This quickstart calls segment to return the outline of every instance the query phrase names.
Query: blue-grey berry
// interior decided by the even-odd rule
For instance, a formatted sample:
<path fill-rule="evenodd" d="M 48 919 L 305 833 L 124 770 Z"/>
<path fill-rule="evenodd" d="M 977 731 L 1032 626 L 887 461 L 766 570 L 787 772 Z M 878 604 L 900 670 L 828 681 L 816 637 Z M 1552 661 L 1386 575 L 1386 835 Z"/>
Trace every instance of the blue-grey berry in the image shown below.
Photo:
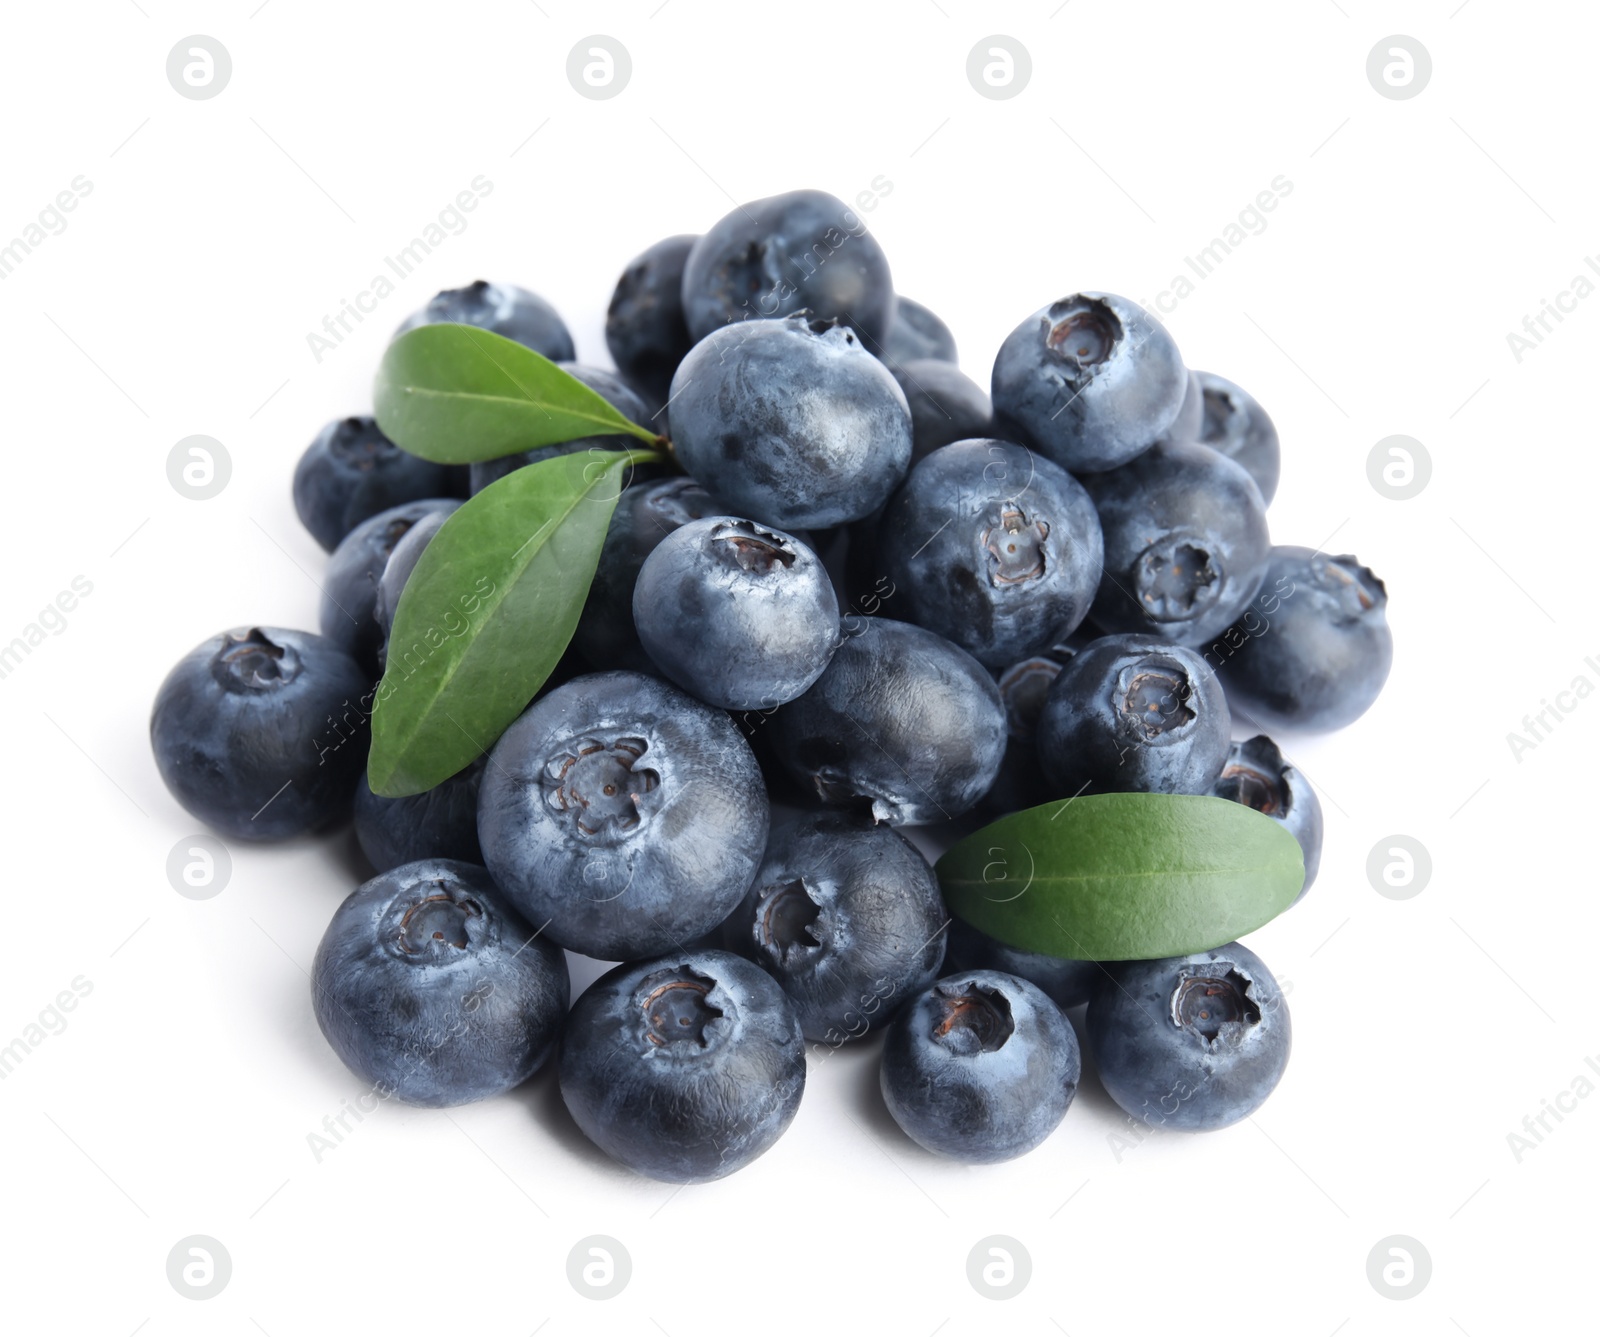
<path fill-rule="evenodd" d="M 912 451 L 911 417 L 906 401 L 892 374 L 846 325 L 802 316 L 751 321 L 720 327 L 693 347 L 676 372 L 668 415 L 678 461 L 734 514 L 782 528 L 823 528 L 861 518 L 878 509 L 905 475 Z"/>
<path fill-rule="evenodd" d="M 1081 1057 L 1077 1037 L 1061 1010 L 1038 988 L 1019 977 L 985 970 L 949 974 L 916 997 L 896 1018 L 886 1033 L 879 1082 L 888 1110 L 906 1133 L 927 1150 L 969 1163 L 992 1163 L 1012 1159 L 1040 1145 L 1060 1123 L 1076 1094 L 1081 1075 Z"/>
<path fill-rule="evenodd" d="M 1292 1043 L 1289 1010 L 1276 980 L 1256 954 L 1236 943 L 1176 958 L 1111 963 L 1091 1000 L 1086 1018 L 1087 1040 L 1103 1087 L 1126 1113 L 1148 1125 L 1184 1131 L 1209 1131 L 1238 1122 L 1256 1111 L 1276 1087 L 1286 1067 Z"/>
<path fill-rule="evenodd" d="M 1158 320 L 1136 304 L 1111 293 L 1085 292 L 1063 298 L 1024 320 L 1004 341 L 994 364 L 991 391 L 999 433 L 1023 442 L 1070 471 L 1081 474 L 1113 468 L 1130 460 L 1170 431 L 1188 390 L 1188 374 L 1174 341 Z"/>
<path fill-rule="evenodd" d="M 642 564 L 633 595 L 633 616 L 640 640 L 655 665 L 672 681 L 709 704 L 729 710 L 763 710 L 794 699 L 809 688 L 826 668 L 840 640 L 838 604 L 829 576 L 812 549 L 791 535 L 733 517 L 709 517 L 687 523 L 665 537 Z"/>

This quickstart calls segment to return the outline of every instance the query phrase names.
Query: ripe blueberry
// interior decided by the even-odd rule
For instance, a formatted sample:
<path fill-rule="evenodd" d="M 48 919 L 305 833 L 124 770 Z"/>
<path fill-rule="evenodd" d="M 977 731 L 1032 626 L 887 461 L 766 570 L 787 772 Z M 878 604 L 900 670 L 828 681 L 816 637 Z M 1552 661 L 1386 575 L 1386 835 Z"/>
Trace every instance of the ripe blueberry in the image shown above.
<path fill-rule="evenodd" d="M 634 621 L 642 644 L 661 673 L 705 702 L 729 710 L 757 710 L 793 700 L 812 685 L 825 669 L 839 642 L 839 608 L 829 576 L 811 549 L 788 534 L 729 517 L 710 517 L 687 523 L 666 536 L 642 564 L 633 596 Z"/>
<path fill-rule="evenodd" d="M 312 970 L 314 1012 L 324 1035 L 342 1062 L 381 1093 L 415 1106 L 446 1107 L 483 1099 L 516 1087 L 534 1073 L 554 1050 L 568 1001 L 569 977 L 564 954 L 509 907 L 483 868 L 440 858 L 404 864 L 357 887 L 338 909 L 318 948 Z"/>
<path fill-rule="evenodd" d="M 424 516 L 411 526 L 395 545 L 383 567 L 373 608 L 373 616 L 381 635 L 378 656 L 379 667 L 386 667 L 388 641 L 401 595 L 425 548 L 450 516 L 451 512 L 438 511 Z"/>
<path fill-rule="evenodd" d="M 918 360 L 937 360 L 950 365 L 959 361 L 954 337 L 946 323 L 927 307 L 903 296 L 897 296 L 893 314 L 881 352 L 882 359 L 892 367 Z"/>
<path fill-rule="evenodd" d="M 891 364 L 891 370 L 906 397 L 911 415 L 913 442 L 913 464 L 940 448 L 957 441 L 993 436 L 992 411 L 988 395 L 951 362 L 927 359 Z"/>
<path fill-rule="evenodd" d="M 1236 942 L 1211 950 L 1174 958 L 1111 963 L 1095 991 L 1086 1016 L 1087 1040 L 1104 1088 L 1124 1111 L 1150 1126 L 1204 1132 L 1234 1124 L 1256 1111 L 1278 1084 L 1290 1054 L 1291 1032 L 1288 1008 L 1278 984 L 1259 957 Z"/>
<path fill-rule="evenodd" d="M 594 668 L 650 671 L 654 666 L 638 641 L 633 616 L 633 593 L 641 566 L 659 543 L 677 527 L 717 512 L 717 505 L 706 490 L 693 480 L 682 476 L 634 484 L 624 490 L 610 521 L 596 571 L 574 637 L 573 643 Z"/>
<path fill-rule="evenodd" d="M 1260 734 L 1246 741 L 1232 743 L 1224 767 L 1213 788 L 1213 793 L 1251 807 L 1280 823 L 1295 837 L 1302 849 L 1306 876 L 1295 903 L 1304 898 L 1319 869 L 1323 830 L 1323 818 L 1319 799 L 1303 774 L 1285 760 L 1273 740 Z"/>
<path fill-rule="evenodd" d="M 1095 508 L 1084 488 L 1064 470 L 1017 444 L 993 439 L 973 439 L 945 446 L 920 461 L 888 505 L 880 531 L 879 565 L 897 589 L 896 612 L 955 642 L 988 667 L 1004 667 L 1069 635 L 1087 615 L 1102 573 L 1102 540 Z"/>
<path fill-rule="evenodd" d="M 1233 382 L 1212 373 L 1195 373 L 1201 389 L 1203 410 L 1198 432 L 1189 438 L 1209 447 L 1243 467 L 1256 483 L 1266 504 L 1270 504 L 1278 487 L 1280 468 L 1280 452 L 1278 435 L 1272 420 L 1254 397 Z"/>
<path fill-rule="evenodd" d="M 1142 636 L 1120 635 L 1094 640 L 1070 659 L 1050 687 L 1037 726 L 1039 759 L 1056 797 L 1112 792 L 1210 793 L 1228 755 L 1231 723 L 1226 698 L 1214 675 L 1194 651 Z"/>
<path fill-rule="evenodd" d="M 850 813 L 824 812 L 800 816 L 773 833 L 763 863 L 746 897 L 722 927 L 727 947 L 752 959 L 777 980 L 796 1006 L 807 1039 L 837 1045 L 883 1025 L 902 1002 L 936 979 L 944 954 L 948 919 L 932 869 L 912 844 L 889 827 L 873 825 Z"/>
<path fill-rule="evenodd" d="M 310 633 L 266 627 L 241 627 L 212 637 L 187 654 L 168 674 L 156 696 L 149 729 L 158 770 L 172 794 L 188 812 L 227 836 L 270 841 L 300 834 L 348 817 L 357 779 L 367 759 L 370 680 L 358 664 L 328 639 Z"/>
<path fill-rule="evenodd" d="M 456 485 L 450 469 L 405 452 L 383 435 L 373 418 L 355 416 L 329 422 L 307 449 L 296 466 L 293 483 L 293 500 L 299 519 L 322 547 L 331 552 L 357 524 L 391 507 L 408 502 L 454 495 Z"/>
<path fill-rule="evenodd" d="M 633 960 L 670 951 L 718 926 L 741 900 L 760 862 L 768 831 L 768 803 L 759 768 L 747 744 L 727 715 L 650 676 L 613 671 L 576 678 L 535 701 L 503 735 L 490 755 L 480 792 L 478 833 L 487 865 L 514 905 L 564 947 L 604 960 Z"/>
<path fill-rule="evenodd" d="M 422 308 L 408 316 L 396 330 L 394 338 L 420 326 L 435 323 L 460 323 L 484 328 L 529 347 L 552 361 L 569 361 L 576 357 L 572 338 L 560 316 L 550 304 L 536 294 L 515 286 L 477 280 L 465 287 L 440 291 Z"/>
<path fill-rule="evenodd" d="M 1361 716 L 1376 699 L 1388 675 L 1393 656 L 1393 639 L 1386 617 L 1387 595 L 1382 581 L 1350 555 L 1332 556 L 1303 547 L 1274 547 L 1267 565 L 1262 595 L 1271 595 L 1272 612 L 1243 619 L 1222 638 L 1227 646 L 1213 646 L 1226 690 L 1246 722 L 1268 728 L 1326 731 L 1343 727 Z"/>
<path fill-rule="evenodd" d="M 1017 439 L 1075 474 L 1110 469 L 1129 461 L 1169 431 L 1180 410 L 1188 385 L 1187 373 L 1175 344 L 1161 323 L 1134 303 L 1112 294 L 1091 292 L 1065 297 L 1027 318 L 1004 341 L 994 364 L 991 389 L 999 434 Z"/>
<path fill-rule="evenodd" d="M 1192 370 L 1187 373 L 1186 391 L 1178 414 L 1164 435 L 1166 439 L 1186 441 L 1198 441 L 1204 426 L 1204 398 L 1200 375 Z"/>
<path fill-rule="evenodd" d="M 804 1042 L 795 1008 L 773 978 L 749 962 L 723 951 L 691 950 L 648 961 L 620 965 L 598 979 L 575 1003 L 568 1018 L 559 1061 L 561 1095 L 579 1128 L 609 1156 L 638 1173 L 669 1182 L 696 1183 L 721 1178 L 745 1166 L 769 1149 L 787 1128 L 798 1109 L 806 1079 Z"/>
<path fill-rule="evenodd" d="M 894 1020 L 886 1034 L 879 1081 L 887 1108 L 906 1134 L 929 1151 L 970 1163 L 992 1163 L 1012 1159 L 1040 1145 L 1060 1123 L 1075 1095 L 1082 1072 L 1078 1038 L 1061 1010 L 1037 987 L 1018 977 L 984 969 L 948 975 L 917 996 Z"/>
<path fill-rule="evenodd" d="M 691 337 L 699 341 L 728 323 L 808 312 L 821 320 L 842 319 L 863 333 L 870 348 L 880 348 L 888 331 L 895 301 L 887 258 L 858 215 L 837 198 L 816 190 L 799 190 L 741 205 L 716 223 L 691 248 L 684 273 L 682 294 L 684 313 Z"/>
<path fill-rule="evenodd" d="M 619 372 L 656 409 L 668 399 L 673 373 L 693 343 L 685 321 L 682 300 L 683 275 L 689 252 L 698 236 L 680 235 L 664 238 L 630 261 L 618 282 L 609 305 L 605 328 L 606 343 Z"/>
<path fill-rule="evenodd" d="M 1005 755 L 999 773 L 984 801 L 985 807 L 999 816 L 1047 802 L 1054 792 L 1045 777 L 1038 757 L 1037 726 L 1050 686 L 1076 650 L 1066 645 L 1056 645 L 1041 653 L 1018 661 L 997 675 L 997 684 L 1006 713 L 1008 730 Z"/>
<path fill-rule="evenodd" d="M 362 774 L 355 791 L 354 825 L 359 845 L 373 868 L 380 872 L 423 859 L 448 859 L 471 864 L 483 864 L 477 832 L 477 807 L 484 760 L 482 756 L 461 771 L 422 793 L 396 798 L 375 795 Z"/>
<path fill-rule="evenodd" d="M 994 971 L 1018 977 L 1036 986 L 1061 1008 L 1066 1009 L 1087 1002 L 1101 973 L 1100 965 L 1093 961 L 1059 958 L 1014 948 L 993 938 L 957 917 L 949 923 L 945 971 L 949 974 L 972 971 Z"/>
<path fill-rule="evenodd" d="M 356 526 L 335 550 L 329 562 L 323 586 L 319 621 L 322 634 L 353 656 L 374 677 L 380 672 L 379 653 L 386 634 L 377 619 L 378 588 L 390 555 L 411 528 L 430 515 L 447 515 L 459 507 L 459 501 L 437 499 L 412 502 L 386 510 Z"/>
<path fill-rule="evenodd" d="M 1007 720 L 994 681 L 972 657 L 948 641 L 920 627 L 883 618 L 861 618 L 849 629 L 825 672 L 805 694 L 773 713 L 772 748 L 795 778 L 826 804 L 863 808 L 875 819 L 895 826 L 943 821 L 971 808 L 992 785 L 1004 752 Z"/>
<path fill-rule="evenodd" d="M 1243 468 L 1206 447 L 1189 442 L 1163 441 L 1119 468 L 1084 477 L 1084 484 L 1096 504 L 1104 537 L 1104 572 L 1090 617 L 1104 632 L 1143 632 L 1181 644 L 1197 645 L 1221 633 L 1249 606 L 1264 578 L 1270 545 L 1264 504 L 1258 489 Z"/>
<path fill-rule="evenodd" d="M 888 369 L 867 351 L 853 330 L 839 323 L 799 316 L 778 320 L 758 320 L 720 327 L 696 344 L 677 369 L 668 415 L 679 462 L 733 513 L 783 528 L 827 527 L 866 516 L 878 508 L 903 477 L 911 456 L 911 419 L 906 400 Z"/>

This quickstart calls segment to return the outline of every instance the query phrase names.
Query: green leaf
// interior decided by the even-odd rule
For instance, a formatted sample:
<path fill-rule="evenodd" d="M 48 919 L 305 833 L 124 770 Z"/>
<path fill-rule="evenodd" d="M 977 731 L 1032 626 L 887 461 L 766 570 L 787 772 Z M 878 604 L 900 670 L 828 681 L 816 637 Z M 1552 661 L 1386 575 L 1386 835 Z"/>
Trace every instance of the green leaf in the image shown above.
<path fill-rule="evenodd" d="M 569 643 L 594 575 L 606 530 L 629 465 L 659 458 L 652 451 L 582 452 L 554 457 L 512 472 L 478 493 L 450 516 L 426 547 L 400 598 L 388 644 L 386 672 L 376 692 L 368 776 L 373 792 L 393 798 L 421 792 L 450 777 L 491 747 L 541 687 Z"/>
<path fill-rule="evenodd" d="M 1185 955 L 1223 945 L 1265 924 L 1293 902 L 1304 882 L 1303 857 L 1297 841 L 1280 823 L 1242 804 L 1215 797 L 1153 794 L 1104 794 L 1064 800 L 1008 815 L 956 844 L 935 865 L 947 905 L 955 915 L 1012 947 L 1059 957 L 1105 961 Z"/>
<path fill-rule="evenodd" d="M 523 345 L 478 327 L 447 322 L 416 327 L 393 341 L 385 351 L 374 387 L 375 416 L 383 433 L 408 452 L 438 463 L 457 464 L 481 461 L 594 435 L 627 434 L 654 445 L 662 438 L 624 416 L 605 399 L 551 361 Z"/>

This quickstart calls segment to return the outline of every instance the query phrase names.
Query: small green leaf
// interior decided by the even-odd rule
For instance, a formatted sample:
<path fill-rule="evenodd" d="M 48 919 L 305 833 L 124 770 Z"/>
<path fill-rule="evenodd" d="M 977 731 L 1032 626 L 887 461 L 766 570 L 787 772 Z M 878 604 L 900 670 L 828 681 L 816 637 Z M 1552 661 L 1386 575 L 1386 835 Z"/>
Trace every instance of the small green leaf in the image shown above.
<path fill-rule="evenodd" d="M 594 435 L 627 434 L 654 445 L 662 438 L 627 418 L 601 396 L 548 359 L 521 344 L 476 326 L 440 322 L 418 327 L 393 340 L 384 353 L 374 388 L 375 417 L 383 433 L 408 452 L 441 464 L 473 463 Z"/>
<path fill-rule="evenodd" d="M 376 692 L 368 776 L 373 792 L 393 798 L 425 791 L 457 772 L 493 745 L 540 688 L 566 648 L 584 604 L 627 466 L 659 458 L 642 451 L 582 452 L 552 458 L 518 469 L 487 487 L 454 512 L 427 545 L 401 596 L 388 643 L 386 673 Z"/>
<path fill-rule="evenodd" d="M 1238 938 L 1271 920 L 1297 897 L 1305 876 L 1299 843 L 1280 823 L 1242 804 L 1215 797 L 1153 794 L 1106 794 L 1061 801 L 1008 815 L 959 842 L 935 866 L 949 910 L 975 927 L 1013 947 L 1059 957 L 1104 961 L 1170 957 L 1210 949 Z"/>

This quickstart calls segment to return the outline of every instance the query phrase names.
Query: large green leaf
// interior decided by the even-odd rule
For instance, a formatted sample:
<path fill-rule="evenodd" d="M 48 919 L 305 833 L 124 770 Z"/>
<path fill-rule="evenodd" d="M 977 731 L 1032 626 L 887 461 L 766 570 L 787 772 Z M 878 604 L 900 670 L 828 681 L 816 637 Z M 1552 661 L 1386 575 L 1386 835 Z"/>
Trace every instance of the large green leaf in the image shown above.
<path fill-rule="evenodd" d="M 653 444 L 661 438 L 625 417 L 604 398 L 551 361 L 523 345 L 481 328 L 462 324 L 440 323 L 420 326 L 396 338 L 385 351 L 374 387 L 375 417 L 384 434 L 408 452 L 436 462 L 454 464 L 477 462 L 594 435 L 627 434 Z"/>
<path fill-rule="evenodd" d="M 935 866 L 949 910 L 980 930 L 1014 947 L 1059 957 L 1093 960 L 1149 959 L 1189 954 L 1225 944 L 1265 924 L 1293 902 L 1304 882 L 1300 844 L 1282 825 L 1242 804 L 1215 797 L 1150 794 L 1105 794 L 1066 800 L 1008 815 L 959 842 Z"/>
<path fill-rule="evenodd" d="M 422 792 L 454 774 L 494 744 L 540 688 L 566 648 L 586 598 L 627 467 L 659 457 L 642 451 L 582 452 L 556 457 L 517 470 L 488 486 L 453 513 L 427 545 L 400 598 L 388 644 L 386 672 L 376 694 L 368 778 L 374 793 L 394 797 Z"/>

